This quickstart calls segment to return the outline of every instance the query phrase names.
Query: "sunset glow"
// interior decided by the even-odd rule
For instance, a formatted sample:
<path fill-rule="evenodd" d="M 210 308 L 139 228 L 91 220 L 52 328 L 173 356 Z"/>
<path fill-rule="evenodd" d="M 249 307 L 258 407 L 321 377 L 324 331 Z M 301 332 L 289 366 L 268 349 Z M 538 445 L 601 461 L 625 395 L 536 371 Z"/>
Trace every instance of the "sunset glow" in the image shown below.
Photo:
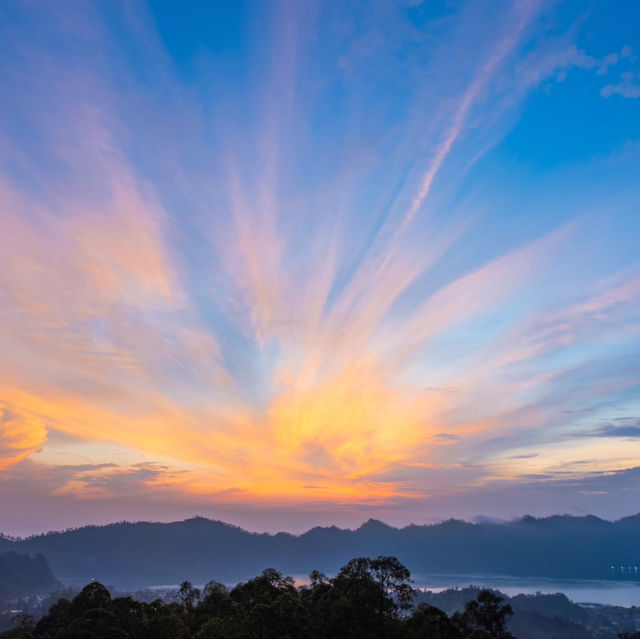
<path fill-rule="evenodd" d="M 188 15 L 175 3 L 6 3 L 1 7 L 0 216 L 0 510 L 13 513 L 2 532 L 21 534 L 95 521 L 176 518 L 198 513 L 262 530 L 302 530 L 319 523 L 355 525 L 373 515 L 395 524 L 481 515 L 499 517 L 566 512 L 619 516 L 637 511 L 638 478 L 628 472 L 640 463 L 640 6 L 622 2 L 441 2 L 319 3 L 286 1 L 202 3 Z"/>

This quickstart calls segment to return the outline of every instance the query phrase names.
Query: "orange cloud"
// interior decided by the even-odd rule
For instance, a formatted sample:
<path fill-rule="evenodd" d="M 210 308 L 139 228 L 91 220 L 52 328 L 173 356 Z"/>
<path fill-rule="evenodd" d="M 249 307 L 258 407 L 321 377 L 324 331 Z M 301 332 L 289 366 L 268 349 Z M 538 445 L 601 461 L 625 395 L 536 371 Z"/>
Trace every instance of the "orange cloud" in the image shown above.
<path fill-rule="evenodd" d="M 38 416 L 23 411 L 18 407 L 3 399 L 0 394 L 0 471 L 7 470 L 11 466 L 26 458 L 38 450 L 44 443 L 46 439 L 46 429 Z"/>

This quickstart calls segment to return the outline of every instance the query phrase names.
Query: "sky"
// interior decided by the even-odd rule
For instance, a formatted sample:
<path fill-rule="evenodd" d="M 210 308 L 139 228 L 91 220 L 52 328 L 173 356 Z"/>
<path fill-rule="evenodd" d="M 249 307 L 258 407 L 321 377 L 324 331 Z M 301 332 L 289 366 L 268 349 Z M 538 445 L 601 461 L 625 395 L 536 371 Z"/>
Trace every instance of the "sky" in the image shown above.
<path fill-rule="evenodd" d="M 465 519 L 592 513 L 611 520 L 637 512 L 640 487 L 640 4 L 623 0 L 420 0 L 317 2 L 306 0 L 104 2 L 12 0 L 0 3 L 0 531 L 11 536 L 119 520 L 169 521 L 201 514 L 255 530 L 300 532 L 317 525 L 357 526 L 371 516 L 395 525 Z"/>

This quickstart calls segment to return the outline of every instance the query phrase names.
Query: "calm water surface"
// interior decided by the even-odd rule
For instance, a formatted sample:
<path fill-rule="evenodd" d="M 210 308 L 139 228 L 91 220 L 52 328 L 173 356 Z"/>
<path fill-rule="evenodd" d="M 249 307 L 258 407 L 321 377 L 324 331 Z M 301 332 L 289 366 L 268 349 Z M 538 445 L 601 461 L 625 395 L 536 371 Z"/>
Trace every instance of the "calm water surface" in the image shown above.
<path fill-rule="evenodd" d="M 628 607 L 633 606 L 640 606 L 640 581 L 588 580 L 560 580 L 537 578 L 526 578 L 474 575 L 421 576 L 413 574 L 414 587 L 437 592 L 451 588 L 463 588 L 471 585 L 498 590 L 507 595 L 512 596 L 519 594 L 548 594 L 563 593 L 571 600 L 578 603 L 604 604 Z M 179 584 L 153 586 L 149 589 L 160 591 L 167 590 L 178 590 Z M 305 585 L 309 583 L 307 576 L 293 576 L 297 585 Z M 203 589 L 202 583 L 195 586 Z M 236 584 L 226 584 L 231 587 Z"/>
<path fill-rule="evenodd" d="M 580 603 L 592 603 L 622 606 L 640 606 L 640 581 L 588 580 L 564 580 L 473 575 L 439 576 L 427 576 L 413 575 L 415 587 L 436 592 L 455 587 L 464 587 L 472 585 L 499 590 L 507 595 L 512 596 L 522 593 L 527 594 L 541 593 L 546 594 L 563 593 L 571 600 Z"/>

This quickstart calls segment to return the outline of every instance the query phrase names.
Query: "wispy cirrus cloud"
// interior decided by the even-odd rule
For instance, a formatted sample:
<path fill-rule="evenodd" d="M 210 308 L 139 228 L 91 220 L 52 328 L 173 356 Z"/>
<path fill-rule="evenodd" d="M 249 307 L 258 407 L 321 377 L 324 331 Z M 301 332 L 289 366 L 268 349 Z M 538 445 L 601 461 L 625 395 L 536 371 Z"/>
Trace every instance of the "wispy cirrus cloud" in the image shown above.
<path fill-rule="evenodd" d="M 532 40 L 545 6 L 524 1 L 486 15 L 474 3 L 442 16 L 429 16 L 430 7 L 381 8 L 386 27 L 364 32 L 352 15 L 281 4 L 272 11 L 267 36 L 255 37 L 245 77 L 235 80 L 203 51 L 186 73 L 171 56 L 145 8 L 114 11 L 109 20 L 87 7 L 78 16 L 56 8 L 32 10 L 45 43 L 39 48 L 20 44 L 20 26 L 10 25 L 7 38 L 28 74 L 5 70 L 2 82 L 16 89 L 2 110 L 6 143 L 0 171 L 0 336 L 1 468 L 9 473 L 37 472 L 56 499 L 106 500 L 146 494 L 219 505 L 329 503 L 391 505 L 427 498 L 450 485 L 461 491 L 497 481 L 523 482 L 523 475 L 564 473 L 555 440 L 571 431 L 596 431 L 577 409 L 591 405 L 597 414 L 608 401 L 631 406 L 632 364 L 611 363 L 619 352 L 637 352 L 639 282 L 634 264 L 606 263 L 578 276 L 567 258 L 587 244 L 576 211 L 559 208 L 535 229 L 508 211 L 495 214 L 496 200 L 485 200 L 469 178 L 509 130 L 500 120 L 515 116 L 527 92 L 572 68 L 609 70 L 630 56 L 594 58 L 572 41 L 572 35 Z M 602 463 L 615 471 L 627 466 L 628 454 L 613 440 Z M 592 452 L 584 438 L 575 437 L 571 472 L 582 477 L 575 460 Z M 62 52 L 48 48 L 60 28 L 66 35 Z M 404 96 L 400 103 L 381 98 L 391 84 Z M 514 226 L 513 234 L 502 237 L 493 215 Z M 325 46 L 318 48 L 313 29 L 328 29 Z M 18 111 L 32 133 L 10 124 Z M 595 378 L 594 370 L 607 365 L 607 384 Z M 63 433 L 72 441 L 58 442 L 46 432 Z M 504 175 L 489 180 L 497 192 Z"/>
<path fill-rule="evenodd" d="M 39 449 L 46 440 L 46 429 L 37 416 L 20 413 L 18 409 L 7 402 L 1 402 L 0 407 L 0 471 L 6 470 L 11 466 L 27 458 Z"/>

